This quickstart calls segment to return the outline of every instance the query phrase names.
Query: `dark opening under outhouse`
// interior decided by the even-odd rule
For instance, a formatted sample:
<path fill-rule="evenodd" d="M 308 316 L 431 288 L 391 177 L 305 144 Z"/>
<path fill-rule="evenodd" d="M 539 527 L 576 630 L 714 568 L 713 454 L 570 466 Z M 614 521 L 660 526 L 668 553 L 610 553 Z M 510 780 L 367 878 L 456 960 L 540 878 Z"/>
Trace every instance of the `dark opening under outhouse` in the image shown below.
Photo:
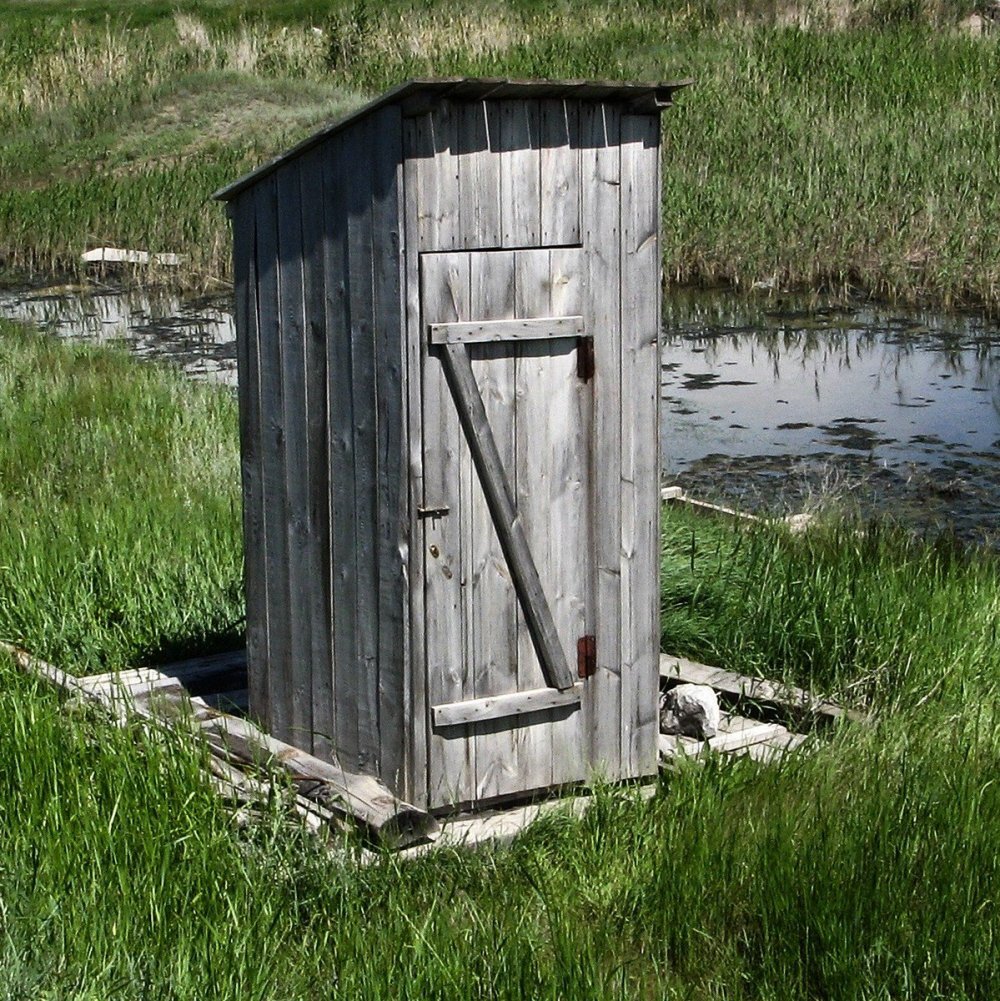
<path fill-rule="evenodd" d="M 353 770 L 376 775 L 400 797 L 428 808 L 487 802 L 602 775 L 613 781 L 656 771 L 658 640 L 660 181 L 660 113 L 678 86 L 447 80 L 406 83 L 218 193 L 228 203 L 234 237 L 251 709 L 276 736 Z"/>

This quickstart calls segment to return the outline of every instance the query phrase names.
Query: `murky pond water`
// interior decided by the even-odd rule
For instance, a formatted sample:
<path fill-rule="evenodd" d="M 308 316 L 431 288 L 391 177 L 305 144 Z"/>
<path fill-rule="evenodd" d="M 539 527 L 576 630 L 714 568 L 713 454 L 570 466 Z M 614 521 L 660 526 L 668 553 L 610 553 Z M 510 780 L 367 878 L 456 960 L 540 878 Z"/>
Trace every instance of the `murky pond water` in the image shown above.
<path fill-rule="evenodd" d="M 766 300 L 755 301 L 720 293 L 673 292 L 665 298 L 661 428 L 665 484 L 677 483 L 698 497 L 726 502 L 748 510 L 801 511 L 835 499 L 869 512 L 889 512 L 924 530 L 953 530 L 965 538 L 1000 543 L 1000 324 L 970 314 L 907 312 L 872 305 L 807 308 L 803 302 Z M 81 295 L 69 288 L 0 293 L 0 316 L 27 320 L 52 333 L 100 342 L 121 338 L 140 356 L 170 359 L 192 376 L 235 385 L 234 331 L 228 295 L 189 301 L 163 295 L 122 294 L 112 290 Z"/>
<path fill-rule="evenodd" d="M 160 292 L 124 294 L 116 290 L 80 292 L 74 288 L 54 287 L 32 290 L 0 291 L 0 317 L 28 321 L 53 334 L 101 343 L 113 340 L 124 341 L 137 355 L 171 360 L 194 378 L 217 381 L 236 386 L 235 330 L 230 296 L 225 295 L 188 300 Z"/>
<path fill-rule="evenodd" d="M 801 308 L 794 304 L 754 303 L 726 295 L 687 294 L 672 294 L 665 302 L 661 430 L 666 482 L 752 510 L 796 511 L 836 499 L 865 513 L 882 510 L 926 530 L 950 529 L 969 539 L 1000 540 L 1000 325 L 973 315 L 905 312 L 877 306 Z"/>

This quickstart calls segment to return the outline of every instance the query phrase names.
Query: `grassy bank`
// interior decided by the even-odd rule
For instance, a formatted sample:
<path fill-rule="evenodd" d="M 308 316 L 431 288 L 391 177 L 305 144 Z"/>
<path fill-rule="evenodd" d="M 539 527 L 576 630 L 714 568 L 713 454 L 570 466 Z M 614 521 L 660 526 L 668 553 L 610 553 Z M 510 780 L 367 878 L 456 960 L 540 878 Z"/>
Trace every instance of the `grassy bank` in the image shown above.
<path fill-rule="evenodd" d="M 410 76 L 455 74 L 637 79 L 694 77 L 697 83 L 665 117 L 664 267 L 672 281 L 866 290 L 935 302 L 1000 303 L 1000 210 L 996 169 L 1000 116 L 998 36 L 974 34 L 958 23 L 972 5 L 864 0 L 839 4 L 701 4 L 673 7 L 636 2 L 613 10 L 595 2 L 549 7 L 518 0 L 461 8 L 435 0 L 428 3 L 136 4 L 128 9 L 102 2 L 75 4 L 70 18 L 59 5 L 37 1 L 12 4 L 0 38 L 0 258 L 8 272 L 71 270 L 86 247 L 111 244 L 185 253 L 189 259 L 181 282 L 205 286 L 228 277 L 228 239 L 221 209 L 204 201 L 211 191 L 367 97 Z"/>
<path fill-rule="evenodd" d="M 230 649 L 242 633 L 242 604 L 239 475 L 235 401 L 227 393 L 192 385 L 177 372 L 136 363 L 123 350 L 70 346 L 0 322 L 0 635 L 80 672 L 108 670 L 218 644 Z"/>
<path fill-rule="evenodd" d="M 989 998 L 1000 973 L 995 902 L 1000 888 L 1000 790 L 997 786 L 1000 576 L 995 558 L 915 542 L 887 528 L 834 524 L 799 539 L 767 526 L 749 532 L 668 509 L 663 536 L 663 630 L 670 649 L 840 690 L 877 715 L 874 728 L 845 728 L 773 770 L 739 761 L 685 769 L 666 779 L 651 802 L 604 791 L 583 821 L 553 818 L 529 830 L 513 847 L 470 853 L 447 851 L 402 867 L 391 858 L 364 870 L 323 852 L 275 811 L 247 829 L 236 828 L 200 780 L 198 750 L 175 736 L 112 729 L 82 711 L 69 712 L 0 660 L 0 997 L 96 998 L 669 998 L 786 999 Z M 0 336 L 0 638 L 22 641 L 73 670 L 147 662 L 152 652 L 233 638 L 239 557 L 233 410 L 230 396 L 105 350 L 73 348 L 3 326 Z"/>

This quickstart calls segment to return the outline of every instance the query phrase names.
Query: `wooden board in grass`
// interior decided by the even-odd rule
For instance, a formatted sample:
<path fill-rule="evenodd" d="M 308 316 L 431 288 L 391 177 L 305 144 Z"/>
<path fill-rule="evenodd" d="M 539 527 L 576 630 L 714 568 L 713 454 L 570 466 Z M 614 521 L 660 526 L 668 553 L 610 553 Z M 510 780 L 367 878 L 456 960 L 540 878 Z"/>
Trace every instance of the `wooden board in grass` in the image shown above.
<path fill-rule="evenodd" d="M 662 680 L 706 685 L 723 694 L 809 714 L 821 720 L 834 721 L 845 719 L 855 722 L 865 722 L 865 717 L 861 713 L 842 707 L 831 701 L 816 698 L 807 691 L 797 687 L 743 675 L 723 669 L 706 665 L 680 657 L 660 654 L 660 674 Z"/>
<path fill-rule="evenodd" d="M 0 650 L 9 654 L 19 668 L 69 694 L 104 707 L 114 720 L 145 719 L 168 725 L 190 726 L 204 737 L 211 755 L 225 763 L 224 775 L 213 769 L 213 783 L 238 798 L 256 786 L 253 780 L 243 774 L 239 766 L 278 767 L 289 775 L 299 793 L 321 809 L 312 811 L 313 820 L 325 810 L 335 817 L 351 820 L 368 833 L 373 840 L 390 847 L 401 847 L 435 837 L 440 827 L 430 814 L 396 798 L 387 787 L 371 776 L 353 774 L 265 733 L 251 722 L 215 710 L 199 697 L 192 697 L 177 680 L 146 668 L 82 680 L 10 645 L 0 643 Z"/>

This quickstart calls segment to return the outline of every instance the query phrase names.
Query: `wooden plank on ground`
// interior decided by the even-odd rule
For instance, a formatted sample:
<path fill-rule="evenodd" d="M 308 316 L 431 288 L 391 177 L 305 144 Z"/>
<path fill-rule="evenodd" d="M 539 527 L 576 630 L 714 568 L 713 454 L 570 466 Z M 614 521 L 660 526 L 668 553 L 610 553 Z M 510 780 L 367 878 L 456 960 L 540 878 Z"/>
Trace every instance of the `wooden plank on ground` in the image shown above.
<path fill-rule="evenodd" d="M 803 689 L 743 675 L 723 669 L 709 666 L 685 658 L 661 654 L 659 671 L 661 679 L 707 685 L 724 694 L 805 712 L 831 720 L 848 719 L 855 722 L 864 722 L 863 714 L 843 708 L 832 702 L 815 698 Z"/>
<path fill-rule="evenodd" d="M 563 799 L 554 799 L 471 817 L 460 817 L 444 823 L 435 841 L 406 848 L 397 853 L 397 857 L 405 860 L 423 856 L 439 848 L 469 848 L 488 843 L 493 844 L 509 843 L 535 821 L 546 816 L 563 815 L 579 818 L 584 815 L 592 802 L 592 796 L 577 796 Z"/>
<path fill-rule="evenodd" d="M 788 733 L 787 729 L 779 724 L 763 723 L 758 723 L 727 733 L 719 733 L 707 741 L 708 747 L 711 751 L 718 753 L 730 753 L 744 749 L 765 741 Z"/>
<path fill-rule="evenodd" d="M 374 777 L 345 770 L 338 763 L 325 761 L 271 736 L 251 722 L 215 711 L 200 697 L 192 697 L 173 679 L 161 675 L 130 691 L 126 714 L 167 724 L 187 726 L 204 737 L 210 750 L 231 766 L 240 763 L 283 769 L 299 787 L 301 793 L 338 815 L 355 819 L 374 837 L 391 846 L 403 846 L 436 836 L 439 826 L 432 816 L 393 795 L 389 789 Z M 78 678 L 8 644 L 0 643 L 0 649 L 10 655 L 20 669 L 72 695 L 77 695 L 108 709 L 113 719 L 122 719 L 123 705 L 119 699 L 99 690 L 89 693 Z M 225 775 L 230 780 L 233 774 L 226 769 Z"/>
<path fill-rule="evenodd" d="M 754 760 L 764 763 L 774 763 L 781 760 L 785 755 L 797 750 L 808 740 L 808 734 L 787 732 L 784 734 L 780 734 L 768 740 L 755 744 L 747 749 L 746 753 Z"/>

